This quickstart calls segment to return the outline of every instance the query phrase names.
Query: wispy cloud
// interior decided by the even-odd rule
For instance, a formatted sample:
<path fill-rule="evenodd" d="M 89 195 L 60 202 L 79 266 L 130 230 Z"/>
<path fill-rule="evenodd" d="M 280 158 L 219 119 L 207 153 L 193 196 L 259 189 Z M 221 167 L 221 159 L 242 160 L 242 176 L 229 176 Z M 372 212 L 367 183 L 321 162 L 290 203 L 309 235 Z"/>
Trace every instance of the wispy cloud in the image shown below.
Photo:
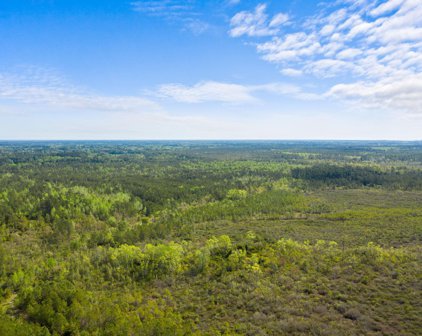
<path fill-rule="evenodd" d="M 148 15 L 164 17 L 169 18 L 179 17 L 187 15 L 191 16 L 192 15 L 197 14 L 194 10 L 193 1 L 168 0 L 158 1 L 150 1 L 136 1 L 131 3 L 133 10 L 142 13 L 148 14 Z"/>
<path fill-rule="evenodd" d="M 133 111 L 158 110 L 158 105 L 151 100 L 136 96 L 108 96 L 92 93 L 87 93 L 76 87 L 68 84 L 64 79 L 50 70 L 46 70 L 34 68 L 33 67 L 21 74 L 0 74 L 0 100 L 12 100 L 27 104 L 37 104 L 57 108 L 64 108 L 78 110 L 117 111 Z"/>
<path fill-rule="evenodd" d="M 270 83 L 254 85 L 244 85 L 237 83 L 232 83 L 212 81 L 202 81 L 190 86 L 177 83 L 163 84 L 153 91 L 149 90 L 140 96 L 107 96 L 91 92 L 87 89 L 82 89 L 70 84 L 61 76 L 53 71 L 33 67 L 17 74 L 0 74 L 0 102 L 13 101 L 31 106 L 35 106 L 58 110 L 111 112 L 116 113 L 164 113 L 158 101 L 160 99 L 170 99 L 179 103 L 219 103 L 236 105 L 261 102 L 260 94 L 282 95 L 303 100 L 309 100 L 322 99 L 321 95 L 305 92 L 298 86 L 285 83 Z"/>
<path fill-rule="evenodd" d="M 187 18 L 189 19 L 184 20 L 184 23 L 183 30 L 188 31 L 189 31 L 195 35 L 200 35 L 205 32 L 209 30 L 212 26 L 208 23 L 199 19 L 191 18 Z"/>
<path fill-rule="evenodd" d="M 243 85 L 239 84 L 210 81 L 203 81 L 192 86 L 188 86 L 180 84 L 167 84 L 160 86 L 156 93 L 157 96 L 163 98 L 170 98 L 176 101 L 186 103 L 195 103 L 216 102 L 234 104 L 241 104 L 255 102 L 260 100 L 258 96 L 259 93 L 265 93 L 269 94 L 289 96 L 293 98 L 305 100 L 312 100 L 321 99 L 322 96 L 312 93 L 305 92 L 299 87 L 294 85 L 283 83 L 272 83 L 256 85 Z"/>
<path fill-rule="evenodd" d="M 228 0 L 226 1 L 227 5 L 232 6 L 234 6 L 240 4 L 241 0 Z"/>
<path fill-rule="evenodd" d="M 177 0 L 151 1 L 136 1 L 131 3 L 132 9 L 135 11 L 145 15 L 161 18 L 169 22 L 181 25 L 183 31 L 189 31 L 195 35 L 199 35 L 209 30 L 211 26 L 203 17 L 201 11 L 197 10 L 197 2 L 194 0 L 183 1 Z"/>
<path fill-rule="evenodd" d="M 250 89 L 245 86 L 237 84 L 216 82 L 212 81 L 204 81 L 191 86 L 187 86 L 180 84 L 166 84 L 161 86 L 158 90 L 158 95 L 162 97 L 171 98 L 179 102 L 190 103 L 217 102 L 232 103 L 242 103 L 254 101 L 255 99 L 251 94 Z"/>
<path fill-rule="evenodd" d="M 233 16 L 230 22 L 231 29 L 228 33 L 233 37 L 238 37 L 243 35 L 252 36 L 269 36 L 277 34 L 279 32 L 282 25 L 287 23 L 289 18 L 287 14 L 283 13 L 278 13 L 271 17 L 266 14 L 267 4 L 259 4 L 253 12 L 245 11 L 241 11 Z"/>
<path fill-rule="evenodd" d="M 271 83 L 259 85 L 251 86 L 249 87 L 251 91 L 256 92 L 265 92 L 297 99 L 310 101 L 313 100 L 320 100 L 324 98 L 323 96 L 317 93 L 309 92 L 305 91 L 299 86 L 291 84 L 285 83 L 281 83 L 277 82 L 275 83 Z"/>
<path fill-rule="evenodd" d="M 303 22 L 296 22 L 295 27 L 300 27 L 283 35 L 269 28 L 268 34 L 248 33 L 246 29 L 230 35 L 235 37 L 244 34 L 251 36 L 276 35 L 266 41 L 257 43 L 255 47 L 264 60 L 277 64 L 282 67 L 281 73 L 288 76 L 298 76 L 302 74 L 319 78 L 329 78 L 335 85 L 324 95 L 327 97 L 351 100 L 363 107 L 386 108 L 422 114 L 422 104 L 417 94 L 422 95 L 420 83 L 422 71 L 422 2 L 418 0 L 361 1 L 341 0 L 336 2 L 336 6 L 331 6 Z M 232 20 L 238 17 L 247 15 L 242 12 L 235 15 Z M 256 9 L 255 16 L 264 11 Z"/>
<path fill-rule="evenodd" d="M 298 77 L 302 75 L 304 71 L 292 68 L 283 68 L 281 71 L 282 74 L 286 76 L 294 77 Z"/>

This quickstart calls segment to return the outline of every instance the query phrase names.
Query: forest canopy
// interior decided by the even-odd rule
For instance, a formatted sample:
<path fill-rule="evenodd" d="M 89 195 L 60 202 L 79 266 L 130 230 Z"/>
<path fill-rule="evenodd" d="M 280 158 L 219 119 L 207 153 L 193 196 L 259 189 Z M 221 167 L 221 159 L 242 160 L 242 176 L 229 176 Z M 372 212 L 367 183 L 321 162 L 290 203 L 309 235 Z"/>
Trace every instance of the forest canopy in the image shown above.
<path fill-rule="evenodd" d="M 0 335 L 369 335 L 419 335 L 422 331 L 421 250 L 422 222 L 422 142 L 318 142 L 174 141 L 58 142 L 0 142 Z"/>

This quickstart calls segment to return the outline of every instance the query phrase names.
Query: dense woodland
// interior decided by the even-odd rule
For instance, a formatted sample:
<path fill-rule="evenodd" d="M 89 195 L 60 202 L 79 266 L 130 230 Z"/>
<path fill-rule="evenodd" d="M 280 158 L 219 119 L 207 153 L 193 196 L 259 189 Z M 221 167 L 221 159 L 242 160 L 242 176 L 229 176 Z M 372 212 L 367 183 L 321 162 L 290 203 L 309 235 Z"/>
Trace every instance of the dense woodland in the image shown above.
<path fill-rule="evenodd" d="M 0 142 L 0 335 L 422 335 L 422 142 L 293 142 L 250 141 L 82 142 Z"/>

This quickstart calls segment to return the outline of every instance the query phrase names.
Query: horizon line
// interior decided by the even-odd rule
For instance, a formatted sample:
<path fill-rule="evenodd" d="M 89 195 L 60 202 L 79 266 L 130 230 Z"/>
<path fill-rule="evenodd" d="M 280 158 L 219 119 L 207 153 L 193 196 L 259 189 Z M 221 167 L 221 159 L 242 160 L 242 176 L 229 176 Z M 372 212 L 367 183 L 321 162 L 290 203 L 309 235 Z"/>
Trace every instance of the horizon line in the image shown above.
<path fill-rule="evenodd" d="M 369 142 L 373 142 L 377 141 L 384 142 L 390 141 L 397 142 L 422 142 L 422 138 L 420 139 L 329 139 L 331 138 L 318 139 L 312 138 L 308 139 L 304 138 L 296 139 L 283 138 L 265 139 L 253 138 L 249 139 L 239 138 L 229 138 L 231 139 L 217 138 L 208 139 L 198 138 L 191 139 L 185 138 L 179 139 L 175 138 L 151 139 L 146 138 L 144 139 L 105 139 L 101 138 L 95 139 L 62 139 L 58 138 L 44 139 L 29 139 L 0 139 L 0 142 L 20 142 L 29 141 L 33 142 L 66 141 L 79 141 L 83 142 L 106 141 L 110 142 L 113 141 L 148 141 L 152 142 L 165 141 L 229 141 L 260 142 L 277 141 L 325 141 L 332 142 L 337 141 L 360 142 L 364 141 Z"/>

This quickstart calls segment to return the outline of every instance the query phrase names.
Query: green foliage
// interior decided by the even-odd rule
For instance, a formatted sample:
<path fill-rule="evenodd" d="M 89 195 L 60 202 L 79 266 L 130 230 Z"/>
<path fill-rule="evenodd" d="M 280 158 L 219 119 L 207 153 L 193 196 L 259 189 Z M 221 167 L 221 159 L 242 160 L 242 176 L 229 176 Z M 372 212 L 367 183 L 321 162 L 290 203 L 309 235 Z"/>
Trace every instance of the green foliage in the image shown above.
<path fill-rule="evenodd" d="M 380 335 L 421 335 L 422 293 L 420 289 L 422 250 L 422 148 L 419 143 L 333 142 L 269 142 L 37 142 L 0 144 L 0 335 Z"/>
<path fill-rule="evenodd" d="M 248 194 L 246 190 L 236 189 L 230 189 L 227 193 L 227 199 L 232 200 L 239 200 L 247 197 L 247 193 Z"/>
<path fill-rule="evenodd" d="M 308 184 L 314 187 L 328 187 L 335 186 L 358 187 L 367 186 L 372 187 L 377 186 L 381 186 L 389 188 L 398 188 L 406 190 L 416 189 L 420 190 L 422 187 L 422 171 L 418 170 L 413 171 L 406 168 L 399 169 L 395 168 L 389 169 L 380 169 L 380 167 L 347 165 L 345 166 L 330 164 L 318 164 L 308 167 L 292 169 L 292 177 L 298 179 L 302 179 L 308 182 Z"/>
<path fill-rule="evenodd" d="M 121 192 L 103 195 L 91 192 L 85 187 L 77 186 L 68 188 L 47 184 L 46 189 L 42 196 L 38 205 L 36 206 L 35 211 L 32 215 L 34 218 L 40 215 L 50 222 L 55 222 L 61 219 L 71 220 L 80 218 L 84 216 L 92 216 L 100 220 L 106 220 L 121 213 L 127 216 L 134 216 L 141 213 L 142 207 L 140 200 L 135 198 L 133 200 L 130 195 Z"/>
<path fill-rule="evenodd" d="M 116 269 L 116 274 L 127 273 L 139 280 L 156 278 L 167 275 L 172 275 L 181 271 L 181 262 L 183 250 L 182 246 L 176 243 L 170 243 L 168 244 L 160 244 L 156 245 L 148 244 L 142 249 L 136 246 L 124 244 L 117 248 L 112 249 L 110 257 L 111 263 Z"/>
<path fill-rule="evenodd" d="M 50 336 L 50 333 L 47 328 L 39 326 L 39 325 L 26 322 L 20 319 L 15 319 L 5 315 L 0 315 L 0 335 L 26 336 L 28 335 L 39 336 Z"/>
<path fill-rule="evenodd" d="M 224 258 L 230 255 L 230 254 L 232 250 L 232 245 L 230 237 L 226 235 L 223 235 L 219 237 L 213 237 L 208 240 L 206 244 L 206 246 L 212 256 L 220 256 Z"/>

